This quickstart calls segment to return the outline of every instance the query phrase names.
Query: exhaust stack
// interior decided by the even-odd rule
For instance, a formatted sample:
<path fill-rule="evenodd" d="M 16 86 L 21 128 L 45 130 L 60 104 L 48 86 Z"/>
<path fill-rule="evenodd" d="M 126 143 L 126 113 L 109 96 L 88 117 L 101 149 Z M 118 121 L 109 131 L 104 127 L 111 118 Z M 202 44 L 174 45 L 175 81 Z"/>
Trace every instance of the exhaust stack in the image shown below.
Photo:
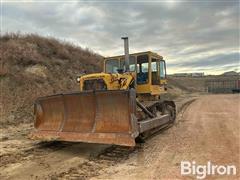
<path fill-rule="evenodd" d="M 121 39 L 125 40 L 124 41 L 124 46 L 125 60 L 125 72 L 129 72 L 129 48 L 128 37 L 122 37 Z"/>

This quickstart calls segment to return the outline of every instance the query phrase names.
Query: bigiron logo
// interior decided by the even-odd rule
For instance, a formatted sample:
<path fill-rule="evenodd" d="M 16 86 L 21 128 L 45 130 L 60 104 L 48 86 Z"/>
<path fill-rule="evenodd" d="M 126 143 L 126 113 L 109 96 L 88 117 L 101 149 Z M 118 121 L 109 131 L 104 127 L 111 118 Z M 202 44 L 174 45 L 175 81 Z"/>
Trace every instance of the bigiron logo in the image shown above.
<path fill-rule="evenodd" d="M 181 175 L 185 176 L 188 175 L 192 175 L 196 176 L 197 179 L 202 179 L 206 178 L 207 175 L 236 175 L 237 171 L 236 166 L 234 165 L 216 165 L 212 164 L 209 160 L 206 165 L 200 165 L 198 164 L 194 161 L 191 162 L 187 161 L 181 161 Z"/>

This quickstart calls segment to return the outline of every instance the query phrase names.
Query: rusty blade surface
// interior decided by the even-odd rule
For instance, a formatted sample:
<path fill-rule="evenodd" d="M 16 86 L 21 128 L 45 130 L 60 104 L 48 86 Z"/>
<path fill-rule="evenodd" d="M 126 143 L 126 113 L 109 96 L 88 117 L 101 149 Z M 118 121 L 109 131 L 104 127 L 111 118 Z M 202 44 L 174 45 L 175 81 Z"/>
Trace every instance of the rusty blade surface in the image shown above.
<path fill-rule="evenodd" d="M 49 139 L 69 141 L 89 142 L 98 143 L 115 144 L 132 146 L 136 145 L 134 139 L 138 135 L 137 122 L 135 115 L 136 106 L 135 101 L 135 91 L 132 90 L 128 91 L 108 91 L 84 92 L 60 94 L 40 98 L 36 100 L 35 107 L 35 131 L 31 134 L 32 138 L 37 139 L 49 140 Z"/>

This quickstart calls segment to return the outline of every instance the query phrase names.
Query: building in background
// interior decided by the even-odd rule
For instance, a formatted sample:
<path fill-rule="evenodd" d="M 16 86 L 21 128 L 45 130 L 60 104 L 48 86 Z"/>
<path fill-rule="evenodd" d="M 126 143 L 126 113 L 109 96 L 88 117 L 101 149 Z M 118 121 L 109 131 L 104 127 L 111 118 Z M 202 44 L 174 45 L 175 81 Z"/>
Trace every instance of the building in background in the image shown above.
<path fill-rule="evenodd" d="M 176 73 L 171 76 L 180 77 L 203 77 L 204 76 L 204 72 L 196 72 L 192 73 Z"/>
<path fill-rule="evenodd" d="M 239 72 L 233 71 L 229 71 L 222 74 L 224 76 L 239 76 L 240 74 Z"/>

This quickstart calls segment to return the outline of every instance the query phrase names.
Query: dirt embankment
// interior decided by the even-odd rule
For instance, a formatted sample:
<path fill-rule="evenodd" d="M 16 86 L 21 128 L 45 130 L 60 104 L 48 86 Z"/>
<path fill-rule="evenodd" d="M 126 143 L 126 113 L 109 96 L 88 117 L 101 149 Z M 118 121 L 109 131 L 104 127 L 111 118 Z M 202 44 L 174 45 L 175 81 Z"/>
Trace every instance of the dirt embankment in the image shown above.
<path fill-rule="evenodd" d="M 0 72 L 1 94 L 0 108 L 1 126 L 5 126 L 9 124 L 18 124 L 24 122 L 28 122 L 32 120 L 32 113 L 33 111 L 32 106 L 34 101 L 37 97 L 56 93 L 64 91 L 69 91 L 78 90 L 78 85 L 76 82 L 76 76 L 86 70 L 88 73 L 101 71 L 102 57 L 99 55 L 87 49 L 83 49 L 68 43 L 59 41 L 53 38 L 41 37 L 37 35 L 30 35 L 8 34 L 0 37 Z"/>
<path fill-rule="evenodd" d="M 170 86 L 174 86 L 174 87 L 186 92 L 190 93 L 201 92 L 205 92 L 205 80 L 209 78 L 205 77 L 179 77 L 169 76 L 168 78 L 168 82 Z"/>
<path fill-rule="evenodd" d="M 180 92 L 193 93 L 203 93 L 207 92 L 207 82 L 210 81 L 227 81 L 238 80 L 240 77 L 239 75 L 207 75 L 209 76 L 197 77 L 184 77 L 168 76 L 168 84 L 171 94 L 175 94 Z M 230 87 L 231 84 L 227 83 L 226 82 L 225 87 Z"/>

